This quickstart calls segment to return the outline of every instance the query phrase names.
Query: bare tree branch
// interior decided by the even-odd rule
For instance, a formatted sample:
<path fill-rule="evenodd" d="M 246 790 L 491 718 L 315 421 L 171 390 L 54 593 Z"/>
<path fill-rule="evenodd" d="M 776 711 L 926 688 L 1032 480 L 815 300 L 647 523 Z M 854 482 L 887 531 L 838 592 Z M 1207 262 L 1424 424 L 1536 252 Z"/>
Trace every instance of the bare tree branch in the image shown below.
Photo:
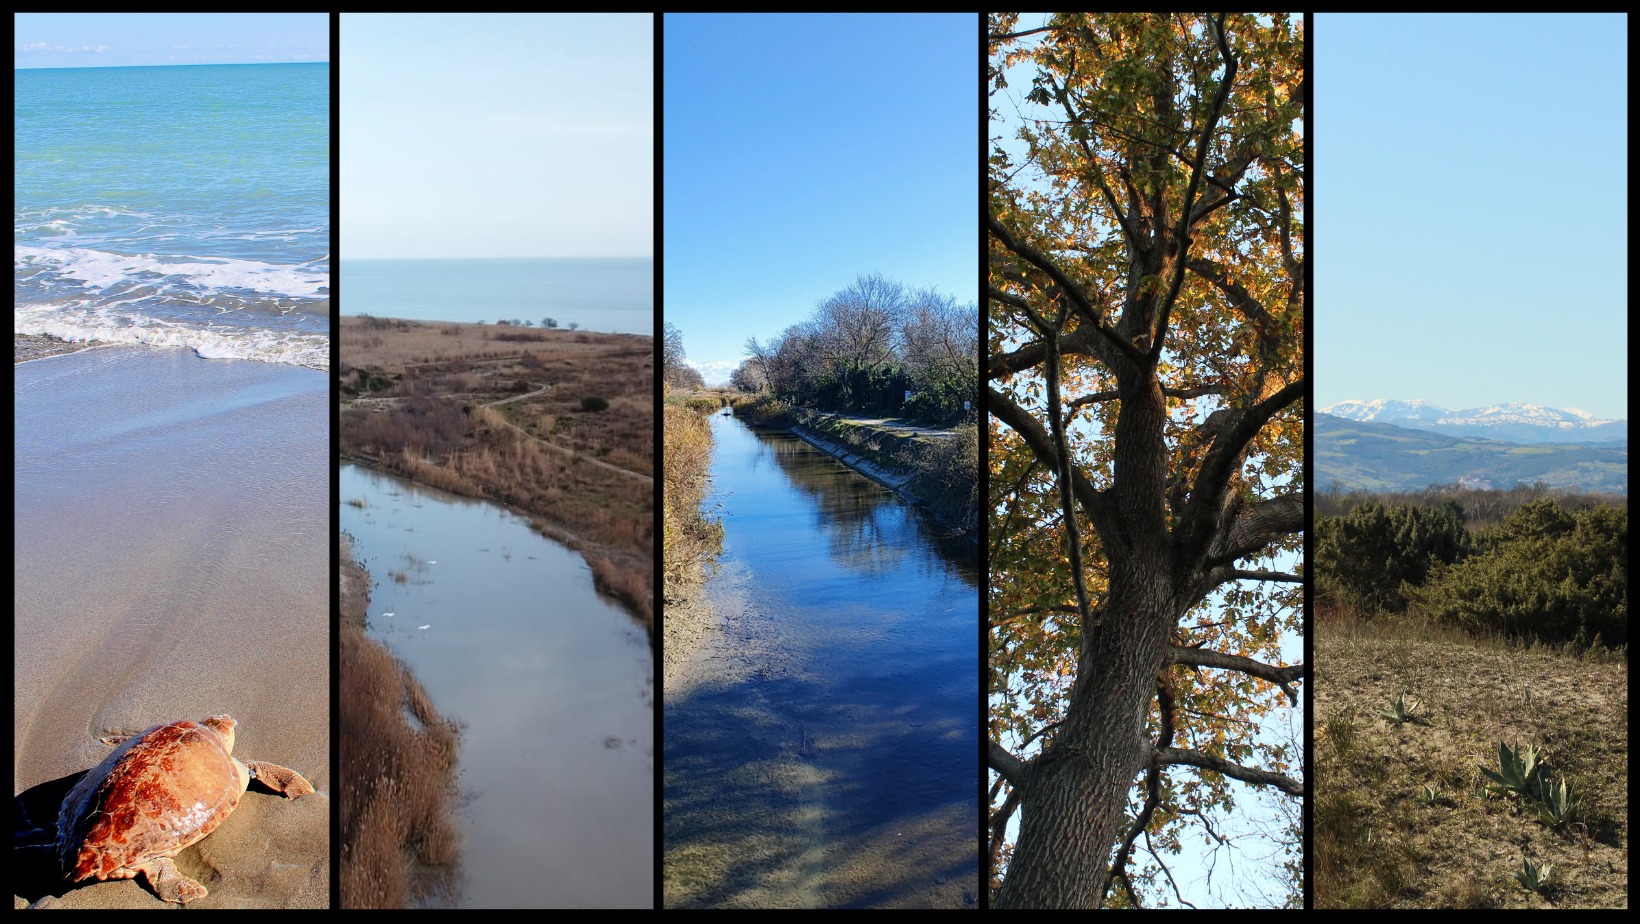
<path fill-rule="evenodd" d="M 1302 784 L 1282 774 L 1244 766 L 1191 749 L 1175 748 L 1162 748 L 1154 751 L 1154 762 L 1155 766 L 1188 765 L 1214 771 L 1252 785 L 1273 786 L 1290 796 L 1302 798 L 1303 790 Z"/>
<path fill-rule="evenodd" d="M 1147 850 L 1162 870 L 1175 891 L 1176 899 L 1182 904 L 1193 909 L 1198 908 L 1194 904 L 1184 899 L 1169 869 L 1155 850 L 1148 830 L 1145 834 Z"/>

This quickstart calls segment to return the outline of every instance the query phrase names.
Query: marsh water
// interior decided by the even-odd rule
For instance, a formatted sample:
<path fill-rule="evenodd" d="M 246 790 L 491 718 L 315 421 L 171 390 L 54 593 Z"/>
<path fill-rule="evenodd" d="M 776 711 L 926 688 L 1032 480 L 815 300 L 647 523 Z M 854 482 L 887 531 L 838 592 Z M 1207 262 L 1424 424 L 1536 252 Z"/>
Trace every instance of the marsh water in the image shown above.
<path fill-rule="evenodd" d="M 629 615 L 597 594 L 582 556 L 535 533 L 522 518 L 490 504 L 457 498 L 351 465 L 341 469 L 341 528 L 353 537 L 355 554 L 373 579 L 368 631 L 411 668 L 443 715 L 461 722 L 459 827 L 463 836 L 460 880 L 442 900 L 455 907 L 653 907 L 653 664 L 647 634 Z"/>
<path fill-rule="evenodd" d="M 890 492 L 789 434 L 752 430 L 733 417 L 714 416 L 713 496 L 726 533 L 720 565 L 707 585 L 722 631 L 696 654 L 684 682 L 668 687 L 664 711 L 664 896 L 667 907 L 974 907 L 979 889 L 979 623 L 976 557 L 972 542 L 947 535 Z"/>

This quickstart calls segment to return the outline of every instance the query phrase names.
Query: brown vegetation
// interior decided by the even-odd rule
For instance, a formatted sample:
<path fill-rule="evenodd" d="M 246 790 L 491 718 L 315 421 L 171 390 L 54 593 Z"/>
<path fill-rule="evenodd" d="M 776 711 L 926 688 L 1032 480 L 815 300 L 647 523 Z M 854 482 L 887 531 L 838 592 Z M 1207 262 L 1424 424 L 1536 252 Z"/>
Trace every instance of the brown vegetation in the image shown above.
<path fill-rule="evenodd" d="M 341 457 L 398 473 L 434 487 L 503 504 L 527 513 L 540 531 L 582 552 L 591 566 L 598 588 L 618 599 L 647 624 L 653 622 L 654 341 L 651 337 L 551 330 L 525 332 L 487 325 L 423 323 L 351 316 L 340 323 L 338 377 L 344 400 L 341 429 Z"/>
<path fill-rule="evenodd" d="M 669 398 L 664 417 L 663 531 L 664 593 L 669 603 L 690 592 L 703 580 L 703 566 L 721 551 L 722 527 L 720 523 L 703 515 L 701 507 L 708 484 L 708 472 L 712 451 L 712 440 L 709 422 L 701 412 Z"/>
<path fill-rule="evenodd" d="M 458 746 L 458 728 L 438 714 L 414 676 L 384 648 L 367 637 L 364 630 L 368 600 L 368 575 L 353 561 L 344 536 L 342 570 L 342 615 L 339 633 L 339 763 L 340 857 L 341 905 L 347 908 L 401 908 L 440 884 L 458 861 L 459 843 L 453 819 L 455 798 L 454 771 Z"/>
<path fill-rule="evenodd" d="M 1627 906 L 1627 664 L 1623 650 L 1519 643 L 1501 636 L 1473 635 L 1414 616 L 1364 615 L 1350 606 L 1322 605 L 1313 628 L 1315 640 L 1314 809 L 1310 851 L 1313 865 L 1312 896 L 1316 908 L 1608 908 Z M 1546 823 L 1527 801 L 1493 792 L 1481 768 L 1499 769 L 1499 745 L 1540 746 L 1553 778 L 1566 781 L 1578 798 L 1577 812 L 1566 824 Z M 1525 858 L 1554 868 L 1547 887 L 1530 893 L 1513 877 Z M 1403 691 L 1411 718 L 1401 723 L 1388 716 Z"/>

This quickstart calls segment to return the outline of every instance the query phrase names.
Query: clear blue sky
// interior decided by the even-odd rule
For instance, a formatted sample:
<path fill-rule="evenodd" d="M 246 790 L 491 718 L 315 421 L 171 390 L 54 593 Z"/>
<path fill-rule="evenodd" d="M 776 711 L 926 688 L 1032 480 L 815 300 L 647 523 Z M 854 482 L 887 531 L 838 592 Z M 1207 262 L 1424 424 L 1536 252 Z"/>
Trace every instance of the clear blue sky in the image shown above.
<path fill-rule="evenodd" d="M 711 382 L 723 380 L 740 361 L 747 336 L 766 339 L 811 316 L 817 302 L 851 284 L 859 274 L 880 273 L 914 288 L 934 287 L 964 302 L 977 302 L 980 133 L 978 15 L 667 14 L 664 25 L 664 319 L 682 330 L 685 351 Z"/>
<path fill-rule="evenodd" d="M 483 14 L 345 14 L 341 15 L 339 132 L 341 254 L 344 258 L 649 256 L 654 247 L 654 34 L 651 14 Z"/>
<path fill-rule="evenodd" d="M 306 62 L 330 61 L 329 15 L 319 13 L 15 13 L 14 68 L 30 68 Z"/>
<path fill-rule="evenodd" d="M 1622 15 L 1361 15 L 1315 15 L 1314 219 L 1314 369 L 1317 408 L 1347 399 L 1420 398 L 1454 409 L 1518 401 L 1581 409 L 1604 418 L 1627 418 L 1627 17 Z"/>

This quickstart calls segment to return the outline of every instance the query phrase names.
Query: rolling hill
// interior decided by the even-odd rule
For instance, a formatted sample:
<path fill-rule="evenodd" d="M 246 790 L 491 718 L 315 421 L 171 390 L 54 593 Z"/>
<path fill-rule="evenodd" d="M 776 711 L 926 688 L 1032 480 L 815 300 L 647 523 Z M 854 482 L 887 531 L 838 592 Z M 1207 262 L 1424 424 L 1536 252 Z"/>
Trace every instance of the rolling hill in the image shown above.
<path fill-rule="evenodd" d="M 1314 416 L 1315 485 L 1322 490 L 1336 486 L 1344 490 L 1389 491 L 1415 490 L 1434 484 L 1461 483 L 1470 487 L 1507 489 L 1518 483 L 1546 483 L 1552 487 L 1589 492 L 1627 493 L 1627 442 L 1596 445 L 1560 443 L 1514 443 L 1491 439 L 1450 435 L 1380 423 L 1355 421 L 1320 412 Z"/>

